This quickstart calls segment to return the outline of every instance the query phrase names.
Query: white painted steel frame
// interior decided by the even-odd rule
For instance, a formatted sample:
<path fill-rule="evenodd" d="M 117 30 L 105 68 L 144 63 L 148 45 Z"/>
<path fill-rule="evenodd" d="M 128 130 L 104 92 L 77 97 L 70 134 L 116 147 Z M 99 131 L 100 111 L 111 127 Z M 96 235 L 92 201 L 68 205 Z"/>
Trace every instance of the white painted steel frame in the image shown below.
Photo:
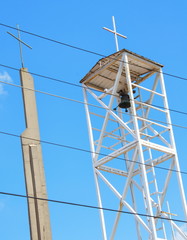
<path fill-rule="evenodd" d="M 185 234 L 170 217 L 162 210 L 165 200 L 167 191 L 171 178 L 173 169 L 175 169 L 178 181 L 178 186 L 181 197 L 185 219 L 187 220 L 187 207 L 183 184 L 176 149 L 167 99 L 162 71 L 162 69 L 157 67 L 155 71 L 151 71 L 141 79 L 146 80 L 155 75 L 153 82 L 152 89 L 140 85 L 143 81 L 133 83 L 131 79 L 130 66 L 128 63 L 128 53 L 123 53 L 121 59 L 114 83 L 113 87 L 108 90 L 104 93 L 97 95 L 90 87 L 83 83 L 84 98 L 88 129 L 90 143 L 90 147 L 92 154 L 92 161 L 98 201 L 103 238 L 104 240 L 111 239 L 115 239 L 116 232 L 119 224 L 121 212 L 125 206 L 134 215 L 138 240 L 142 240 L 141 225 L 146 230 L 149 236 L 149 240 L 167 239 L 164 221 L 169 221 L 173 232 L 173 227 L 185 239 L 187 239 Z M 102 209 L 103 204 L 101 197 L 101 190 L 99 184 L 99 178 L 103 181 L 119 200 L 118 212 L 112 229 L 110 237 L 106 229 L 104 213 Z M 113 109 L 115 99 L 119 102 L 117 95 L 118 86 L 122 72 L 125 69 L 126 76 L 126 84 L 131 101 L 131 106 L 129 110 L 130 114 L 130 121 L 124 122 L 123 115 L 121 109 L 116 112 Z M 170 167 L 167 172 L 163 186 L 160 192 L 157 182 L 158 181 L 154 167 L 171 159 Z M 126 182 L 122 193 L 120 193 L 102 173 L 102 171 L 126 177 Z M 102 106 L 106 111 L 105 116 L 90 111 L 87 93 Z M 134 190 L 136 188 L 144 200 L 144 204 L 145 212 L 148 216 L 147 221 L 142 217 L 138 215 L 138 207 Z M 103 165 L 122 155 L 125 155 L 126 170 L 122 170 L 117 168 Z M 155 120 L 149 119 L 149 113 L 154 110 L 166 115 L 166 124 L 160 124 Z M 92 126 L 91 115 L 104 119 L 101 129 L 97 129 Z M 162 98 L 164 108 L 152 106 L 155 96 Z M 103 140 L 107 137 L 111 139 L 116 139 L 116 143 L 110 146 L 103 146 Z M 119 123 L 117 127 L 110 131 L 106 131 L 107 126 L 111 121 Z M 144 103 L 141 97 L 141 91 L 145 91 L 150 93 L 149 99 Z M 140 101 L 134 99 L 133 91 L 134 87 L 139 88 L 140 97 Z M 103 148 L 114 151 L 104 157 L 101 151 Z M 130 191 L 133 201 L 130 203 L 127 202 L 126 197 L 128 191 Z M 151 151 L 156 151 L 163 155 L 154 158 Z M 158 221 L 161 225 L 162 237 L 158 236 Z M 100 134 L 98 139 L 94 141 L 94 129 Z M 129 152 L 133 150 L 132 160 L 128 160 Z M 162 221 L 158 219 L 159 216 L 171 219 Z M 165 132 L 169 134 L 169 140 L 162 136 Z M 155 192 L 151 192 L 150 184 L 154 184 Z M 159 82 L 160 83 L 161 93 L 156 90 Z M 159 139 L 160 143 L 150 142 L 154 139 Z M 149 159 L 145 159 L 145 152 L 147 151 L 149 155 Z M 109 102 L 105 104 L 105 97 L 110 97 Z M 121 143 L 122 147 L 112 150 Z M 127 140 L 128 135 L 132 137 L 132 141 Z M 133 177 L 140 177 L 140 183 Z M 149 173 L 152 173 L 152 180 L 150 181 Z M 117 130 L 121 130 L 118 137 Z M 155 129 L 155 127 L 161 128 L 162 130 Z M 141 114 L 137 111 L 141 108 Z M 136 106 L 139 104 L 140 108 Z M 139 125 L 141 121 L 142 126 Z M 150 131 L 152 135 L 147 132 Z"/>

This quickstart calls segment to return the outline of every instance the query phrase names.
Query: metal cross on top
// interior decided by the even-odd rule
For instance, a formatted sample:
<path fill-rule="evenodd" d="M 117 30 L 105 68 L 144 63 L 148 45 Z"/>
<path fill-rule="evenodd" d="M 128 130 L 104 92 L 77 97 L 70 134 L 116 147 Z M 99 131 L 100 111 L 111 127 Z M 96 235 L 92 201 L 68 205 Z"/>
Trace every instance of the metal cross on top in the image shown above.
<path fill-rule="evenodd" d="M 18 37 L 17 37 L 11 33 L 10 32 L 6 32 L 9 34 L 13 37 L 19 41 L 20 56 L 22 68 L 24 68 L 24 64 L 22 50 L 22 44 L 23 44 L 29 48 L 31 49 L 33 48 L 21 40 L 20 33 L 19 25 L 17 25 Z"/>
<path fill-rule="evenodd" d="M 123 38 L 127 39 L 127 37 L 119 33 L 117 33 L 116 28 L 115 19 L 113 15 L 112 18 L 113 26 L 114 30 L 109 29 L 105 27 L 102 28 L 110 32 L 114 33 L 115 37 L 116 49 L 116 51 L 119 51 L 118 41 L 117 36 L 119 36 Z"/>

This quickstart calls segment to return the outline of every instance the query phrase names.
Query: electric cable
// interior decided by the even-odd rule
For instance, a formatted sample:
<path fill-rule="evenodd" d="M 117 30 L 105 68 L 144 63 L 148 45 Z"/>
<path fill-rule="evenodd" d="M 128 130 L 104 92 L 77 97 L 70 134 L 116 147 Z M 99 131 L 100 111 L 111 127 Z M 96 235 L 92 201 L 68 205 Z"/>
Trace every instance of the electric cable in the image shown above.
<path fill-rule="evenodd" d="M 21 70 L 24 72 L 26 72 L 34 76 L 35 76 L 47 79 L 58 82 L 66 84 L 73 86 L 79 87 L 82 88 L 82 86 L 78 84 L 72 83 L 56 78 L 55 78 L 48 76 L 32 72 L 28 71 Z M 20 71 L 20 69 L 18 68 L 14 68 L 16 67 L 9 66 L 2 64 L 0 64 L 0 66 L 11 69 L 11 70 Z"/>
<path fill-rule="evenodd" d="M 36 37 L 52 42 L 62 45 L 82 51 L 92 54 L 102 57 L 107 57 L 114 60 L 115 59 L 116 61 L 116 58 L 115 58 L 99 53 L 89 50 L 82 48 L 69 44 L 47 37 L 34 33 L 30 32 L 25 30 L 19 29 L 19 31 Z M 172 74 L 164 72 L 163 73 L 163 74 L 171 77 L 176 78 L 187 81 L 187 78 Z M 143 69 L 148 70 L 150 71 L 151 69 L 137 65 L 138 64 L 128 63 L 124 61 L 122 62 L 126 63 L 130 65 L 133 65 Z M 18 30 L 17 28 L 6 24 L 0 23 L 0 27 L 1 26 L 9 28 L 16 30 Z M 121 60 L 117 60 L 118 61 L 123 61 Z M 160 71 L 156 71 L 154 72 L 158 72 Z"/>
<path fill-rule="evenodd" d="M 52 77 L 36 73 L 28 71 L 21 70 L 24 72 L 26 72 L 32 75 L 39 77 L 48 79 L 54 81 L 66 84 L 77 87 L 82 88 L 86 88 L 83 86 L 78 84 L 67 82 L 67 81 Z M 177 113 L 185 115 L 187 115 L 187 112 L 181 111 L 174 109 L 168 108 L 168 109 L 164 107 L 153 104 L 149 104 L 149 105 L 162 108 L 163 109 L 171 111 Z M 5 64 L 0 64 L 0 66 L 11 69 L 16 71 L 20 71 L 20 69 L 10 66 L 4 65 Z M 108 95 L 112 95 L 116 97 L 120 97 L 119 96 L 114 94 L 108 93 Z M 12 84 L 2 81 L 0 81 L 2 83 L 11 85 Z M 135 101 L 132 99 L 130 99 L 130 101 Z M 89 90 L 89 87 L 88 88 Z"/>
<path fill-rule="evenodd" d="M 76 99 L 69 98 L 54 94 L 47 92 L 46 92 L 39 90 L 29 88 L 21 86 L 22 85 L 18 85 L 16 84 L 3 81 L 0 80 L 0 83 L 9 85 L 15 87 L 16 87 L 27 90 L 32 91 L 38 93 L 39 93 L 50 96 L 66 100 L 76 102 L 78 103 L 85 104 L 85 103 L 79 100 L 74 100 Z M 91 105 L 91 106 L 103 109 L 105 108 L 92 104 L 89 104 L 87 105 Z"/>
<path fill-rule="evenodd" d="M 19 29 L 19 31 L 23 32 L 24 33 L 32 35 L 36 37 L 37 37 L 50 41 L 60 44 L 77 49 L 78 50 L 84 51 L 90 53 L 100 56 L 104 57 L 108 57 L 107 56 L 99 53 L 81 48 L 68 44 L 62 42 L 49 38 L 27 31 Z M 56 81 L 68 84 L 79 87 L 83 87 L 77 84 L 69 83 L 66 81 L 65 81 L 50 77 L 39 74 L 28 72 L 33 75 L 50 79 Z M 187 78 L 182 77 L 168 73 L 163 72 L 163 74 L 168 75 L 168 76 L 178 78 L 183 80 L 187 80 Z M 171 109 L 167 109 L 169 110 L 178 113 L 187 115 L 187 113 L 185 112 Z M 2 26 L 7 27 L 12 29 L 17 30 L 17 28 L 1 23 L 0 24 Z M 150 71 L 151 69 L 146 68 L 132 63 L 127 63 L 130 65 L 134 65 L 138 67 L 143 68 Z M 10 68 L 16 70 L 20 70 L 13 67 L 9 67 Z M 0 66 L 7 67 L 8 67 L 2 64 L 0 64 Z M 159 107 L 159 106 L 151 104 L 153 106 Z M 125 63 L 124 60 L 123 62 Z M 157 72 L 159 71 L 154 71 Z M 119 61 L 121 61 L 120 59 Z M 109 57 L 110 59 L 110 56 Z"/>
<path fill-rule="evenodd" d="M 67 100 L 83 104 L 85 104 L 85 102 L 80 101 L 64 97 L 57 95 L 56 95 L 49 93 L 37 90 L 34 90 L 29 88 L 25 88 L 23 89 L 25 89 L 40 93 L 55 97 L 56 97 Z M 180 172 L 182 174 L 187 174 L 187 172 L 183 171 L 178 171 L 173 169 L 173 170 L 167 168 L 156 166 L 155 167 L 155 168 L 159 168 L 165 170 L 170 170 L 176 172 Z M 3 82 L 5 81 L 0 81 L 2 84 L 2 82 L 9 85 L 21 88 L 24 88 L 22 87 L 22 86 L 11 83 Z M 177 127 L 184 128 L 182 129 L 187 129 L 187 127 L 174 124 L 168 124 Z M 72 146 L 72 149 L 86 151 L 90 153 L 94 153 L 88 150 L 75 148 L 74 148 Z M 146 120 L 153 120 L 157 122 L 167 124 L 164 122 L 159 120 L 151 119 L 150 118 Z M 116 159 L 124 160 L 128 161 L 133 162 L 133 160 L 130 160 L 117 157 Z M 96 105 L 90 104 L 89 103 L 87 104 L 95 107 L 104 108 Z M 13 134 L 7 133 L 7 135 L 11 135 L 14 136 L 19 137 L 19 135 L 15 135 Z M 51 142 L 42 141 L 42 140 L 39 142 L 48 143 L 48 144 Z M 64 147 L 70 148 L 70 146 L 61 145 Z M 108 155 L 100 153 L 100 155 L 107 156 L 109 156 Z M 142 164 L 146 166 L 150 166 L 152 165 L 146 164 Z M 60 146 L 58 145 L 60 144 L 51 143 L 51 144 Z M 132 114 L 125 113 L 125 114 L 133 116 Z M 0 132 L 0 133 L 4 133 L 5 135 L 5 132 Z M 31 140 L 35 140 L 37 139 L 33 139 Z M 141 164 L 143 163 L 138 163 Z M 98 152 L 97 154 L 99 154 Z"/>
<path fill-rule="evenodd" d="M 51 77 L 42 75 L 40 74 L 29 72 L 27 73 L 29 73 L 36 76 L 41 77 L 52 80 L 63 83 L 71 85 L 82 88 L 84 87 L 77 84 L 66 82 L 68 81 L 63 81 L 63 80 Z M 44 94 L 50 95 L 51 96 L 60 98 L 64 99 L 69 100 L 80 103 L 85 104 L 85 103 L 80 101 L 68 98 L 67 98 L 57 95 L 45 92 L 43 92 L 38 90 L 28 89 L 30 90 Z M 0 65 L 7 68 L 11 68 L 10 69 L 19 71 L 19 69 L 14 67 L 8 66 L 1 64 Z M 172 109 L 168 109 L 168 110 L 187 115 L 187 113 L 185 112 Z M 184 128 L 182 129 L 187 129 L 187 127 L 179 125 L 173 124 L 169 124 L 176 127 Z M 22 86 L 9 83 L 1 81 L 0 82 L 14 86 L 18 87 L 22 87 Z M 166 122 L 156 120 L 154 119 L 147 119 L 149 120 L 153 120 L 159 122 L 164 123 Z M 90 104 L 87 105 L 91 105 L 95 107 L 103 108 L 96 105 Z M 166 108 L 159 106 L 151 104 L 149 105 L 160 107 L 164 109 L 166 109 Z M 20 29 L 20 31 L 30 34 L 30 33 L 26 31 Z M 6 25 L 4 26 L 9 27 L 15 29 L 17 29 L 16 28 Z M 33 34 L 34 35 L 39 37 L 43 37 L 42 36 L 35 34 Z M 131 161 L 133 160 L 122 159 L 122 160 Z M 181 170 L 181 173 L 187 174 L 187 172 L 182 172 Z M 100 54 L 97 55 L 103 56 L 105 57 L 104 55 Z M 170 76 L 175 77 L 177 76 L 175 76 L 170 74 Z M 56 42 L 64 44 L 64 43 L 56 41 Z M 87 52 L 93 53 L 95 53 L 91 51 L 89 51 Z M 162 167 L 155 166 L 155 167 L 160 168 Z M 166 168 L 165 170 L 170 170 Z M 46 40 L 49 40 L 47 37 Z M 72 46 L 70 45 L 66 44 L 69 46 Z M 77 48 L 80 50 L 82 49 Z M 1 22 L 0 25 L 2 25 Z M 172 170 L 175 171 L 177 170 Z M 140 65 L 139 67 L 141 67 Z M 183 77 L 182 79 L 184 79 Z M 112 95 L 111 93 L 110 95 Z M 129 113 L 128 115 L 130 115 Z M 145 165 L 147 165 L 146 163 Z M 31 34 L 32 35 L 32 32 Z"/>
<path fill-rule="evenodd" d="M 83 51 L 89 53 L 100 56 L 101 57 L 105 57 L 105 55 L 98 53 L 95 52 L 90 50 L 86 50 L 86 49 L 75 46 L 65 43 L 62 42 L 57 40 L 53 39 L 43 36 L 42 36 L 38 34 L 27 31 L 20 29 L 19 30 L 19 31 L 33 36 L 43 39 L 48 41 L 53 42 L 57 44 L 63 45 L 67 47 L 73 48 L 77 50 Z M 7 25 L 2 23 L 0 23 L 1 26 L 13 29 L 14 30 L 18 30 L 18 29 L 12 26 Z"/>
<path fill-rule="evenodd" d="M 115 209 L 102 207 L 95 206 L 91 205 L 75 203 L 71 202 L 63 201 L 52 199 L 46 198 L 42 198 L 31 196 L 20 194 L 4 192 L 0 192 L 1 195 L 5 195 L 17 197 L 30 199 L 34 199 L 44 201 L 61 204 L 71 205 L 74 206 L 88 208 L 94 209 L 107 211 L 114 212 L 119 212 L 124 214 L 135 215 L 141 216 L 144 217 L 154 218 L 159 219 L 166 220 L 183 223 L 187 223 L 187 221 L 179 219 L 168 218 L 168 217 L 155 216 L 142 213 L 135 213 L 127 211 L 123 211 L 123 210 L 120 211 Z"/>
<path fill-rule="evenodd" d="M 18 194 L 10 193 L 0 192 L 0 194 L 4 194 L 14 196 L 28 198 L 34 198 L 34 199 L 46 201 L 59 203 L 72 205 L 76 206 L 92 208 L 96 209 L 100 209 L 110 211 L 119 212 L 118 210 L 107 208 L 102 208 L 94 206 L 81 204 L 73 203 L 69 202 L 65 202 L 57 200 L 40 198 Z M 50 41 L 63 45 L 73 48 L 100 56 L 105 57 L 107 57 L 103 55 L 89 50 L 88 50 L 71 45 L 52 39 L 39 35 L 29 32 L 25 31 L 20 29 L 20 31 L 34 36 L 42 38 L 46 40 Z M 187 223 L 187 221 L 176 219 L 167 218 L 158 216 L 153 216 L 145 214 L 139 213 L 135 213 L 124 211 L 119 211 L 123 213 L 136 215 L 149 217 L 158 218 L 165 220 L 175 221 L 185 223 Z M 178 78 L 183 80 L 187 80 L 187 78 L 185 78 L 171 74 L 167 73 L 162 73 L 164 74 L 173 77 Z M 11 28 L 17 30 L 16 28 L 0 23 L 0 25 Z M 187 113 L 185 112 L 183 112 L 175 110 L 174 111 L 187 115 Z M 40 140 L 40 142 L 48 143 L 49 145 L 49 142 L 44 141 Z M 8 132 L 8 135 L 16 136 L 15 134 L 9 134 Z M 81 150 L 78 148 L 74 148 L 72 149 Z M 72 85 L 80 86 L 76 84 L 70 84 Z M 54 145 L 58 145 L 62 146 L 61 144 L 56 144 Z M 162 167 L 155 166 L 155 167 L 160 168 Z M 166 170 L 170 170 L 174 171 L 172 169 L 168 169 Z M 187 174 L 187 172 L 184 172 L 182 173 Z M 50 94 L 53 96 L 55 96 L 56 95 Z M 17 137 L 21 137 L 19 136 L 17 134 Z M 92 151 L 84 150 L 90 152 Z M 128 161 L 130 160 L 124 159 Z M 171 109 L 168 110 L 172 111 Z M 139 66 L 137 67 L 142 67 L 140 66 Z M 149 69 L 148 69 L 146 70 L 151 70 Z M 42 76 L 38 75 L 39 76 L 41 77 Z M 58 81 L 59 80 L 55 79 L 56 80 Z M 37 140 L 35 139 L 34 139 L 32 140 Z"/>
<path fill-rule="evenodd" d="M 80 151 L 88 153 L 92 153 L 100 155 L 106 157 L 110 157 L 109 155 L 102 153 L 93 152 L 93 151 L 81 148 L 71 146 L 58 143 L 53 142 L 40 139 L 41 140 L 28 137 L 25 137 L 21 136 L 23 138 L 28 140 L 37 141 L 35 142 L 51 145 L 61 147 L 74 150 Z M 182 174 L 187 175 L 187 171 L 179 171 L 174 169 L 170 169 L 165 167 L 161 167 L 156 165 L 154 168 L 155 168 L 159 169 L 173 172 L 177 173 L 181 173 Z M 116 159 L 129 162 L 134 162 L 148 167 L 154 167 L 151 164 L 148 164 L 139 162 L 124 158 L 118 157 L 114 158 Z M 0 130 L 0 134 L 1 134 L 18 138 L 20 138 L 20 136 L 20 135 L 12 133 L 1 131 Z M 112 159 L 112 156 L 111 157 Z"/>
<path fill-rule="evenodd" d="M 79 100 L 74 100 L 76 99 L 69 98 L 54 94 L 34 89 L 26 88 L 24 86 L 24 88 L 20 85 L 15 84 L 3 81 L 0 80 L 0 84 L 1 83 L 16 87 L 29 90 L 34 92 L 43 94 L 54 97 L 70 101 L 76 102 L 82 104 L 86 104 L 93 107 L 99 108 L 105 110 L 107 110 L 104 107 L 96 105 L 90 103 L 86 103 Z M 187 129 L 187 127 L 185 126 L 175 124 L 171 123 L 167 123 L 163 121 L 155 119 L 147 118 L 140 117 L 145 120 L 147 120 L 154 121 L 159 123 L 168 124 L 168 125 L 184 129 Z M 122 112 L 122 114 L 124 114 L 137 117 L 139 116 L 127 113 Z M 187 113 L 183 112 L 183 114 L 187 115 Z M 178 111 L 176 110 L 175 110 L 173 111 Z M 154 104 L 153 106 L 155 106 Z M 168 110 L 170 110 L 169 108 Z"/>

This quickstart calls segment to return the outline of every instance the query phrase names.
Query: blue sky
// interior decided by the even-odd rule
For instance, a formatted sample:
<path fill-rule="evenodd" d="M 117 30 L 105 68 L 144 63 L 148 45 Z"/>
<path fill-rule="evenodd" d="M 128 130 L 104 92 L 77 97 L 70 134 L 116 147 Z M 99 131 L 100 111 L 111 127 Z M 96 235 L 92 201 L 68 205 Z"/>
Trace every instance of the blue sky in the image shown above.
<path fill-rule="evenodd" d="M 15 27 L 18 23 L 21 29 L 41 35 L 75 46 L 106 55 L 115 52 L 115 44 L 113 35 L 103 30 L 102 27 L 112 28 L 112 16 L 115 16 L 118 33 L 119 32 L 127 36 L 127 40 L 119 39 L 119 49 L 125 48 L 156 61 L 164 65 L 164 72 L 169 73 L 187 78 L 186 62 L 187 44 L 187 2 L 183 0 L 175 1 L 162 0 L 153 1 L 123 0 L 109 1 L 77 1 L 73 0 L 67 1 L 20 1 L 1 1 L 1 13 L 0 22 Z M 42 144 L 43 154 L 48 192 L 48 198 L 53 199 L 97 206 L 97 201 L 91 163 L 91 158 L 89 153 L 69 149 L 50 145 Z M 22 33 L 22 38 L 25 42 L 32 46 L 32 50 L 23 47 L 23 54 L 25 66 L 32 72 L 60 79 L 72 83 L 78 84 L 81 79 L 100 58 L 99 56 L 47 41 Z M 75 147 L 89 150 L 88 136 L 84 106 L 81 104 L 37 93 L 37 99 L 41 139 Z M 101 239 L 100 223 L 97 210 L 59 204 L 50 203 L 51 224 L 54 240 L 94 239 Z M 0 191 L 25 194 L 25 190 L 21 147 L 19 138 L 4 135 L 0 133 L 1 149 L 1 160 Z M 1 195 L 0 200 L 0 235 L 4 240 L 17 239 L 29 240 L 29 232 L 26 199 Z M 1 131 L 20 135 L 25 128 L 21 89 L 6 85 L 0 85 L 0 101 Z M 20 62 L 18 42 L 5 32 L 9 31 L 18 34 L 13 30 L 0 26 L 0 64 L 20 68 Z M 187 81 L 165 76 L 165 81 L 169 104 L 170 108 L 187 112 Z M 35 77 L 35 89 L 82 101 L 83 97 L 81 88 L 38 77 Z M 175 127 L 174 132 L 182 171 L 187 171 L 187 144 L 187 130 Z M 0 67 L 0 79 L 19 85 L 19 72 Z M 187 127 L 187 115 L 171 113 L 173 123 Z M 187 176 L 183 174 L 184 185 L 187 185 Z M 128 235 L 126 239 L 135 239 L 136 235 Z M 110 201 L 105 207 L 114 207 Z M 107 213 L 109 220 L 113 213 Z"/>

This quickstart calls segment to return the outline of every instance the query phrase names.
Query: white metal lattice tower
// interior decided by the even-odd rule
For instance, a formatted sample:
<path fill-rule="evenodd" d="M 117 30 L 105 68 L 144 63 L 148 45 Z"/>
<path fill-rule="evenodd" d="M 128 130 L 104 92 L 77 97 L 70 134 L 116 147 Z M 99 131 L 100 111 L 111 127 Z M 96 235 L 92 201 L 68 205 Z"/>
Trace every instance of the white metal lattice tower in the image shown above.
<path fill-rule="evenodd" d="M 132 239 L 132 231 L 137 231 L 137 240 L 173 239 L 176 232 L 184 239 L 187 239 L 184 231 L 180 228 L 182 223 L 174 221 L 177 219 L 187 220 L 187 207 L 179 163 L 176 150 L 162 70 L 162 65 L 125 49 L 123 49 L 115 53 L 98 61 L 96 64 L 81 81 L 83 88 L 86 113 L 93 167 L 98 201 L 102 229 L 103 239 Z M 121 107 L 114 110 L 121 100 L 120 95 L 120 91 L 126 92 L 129 96 L 131 105 L 127 113 Z M 116 214 L 112 223 L 112 217 L 108 217 L 107 213 L 102 210 L 102 207 L 109 207 L 120 210 Z M 123 210 L 132 213 L 128 214 L 121 213 Z"/>

